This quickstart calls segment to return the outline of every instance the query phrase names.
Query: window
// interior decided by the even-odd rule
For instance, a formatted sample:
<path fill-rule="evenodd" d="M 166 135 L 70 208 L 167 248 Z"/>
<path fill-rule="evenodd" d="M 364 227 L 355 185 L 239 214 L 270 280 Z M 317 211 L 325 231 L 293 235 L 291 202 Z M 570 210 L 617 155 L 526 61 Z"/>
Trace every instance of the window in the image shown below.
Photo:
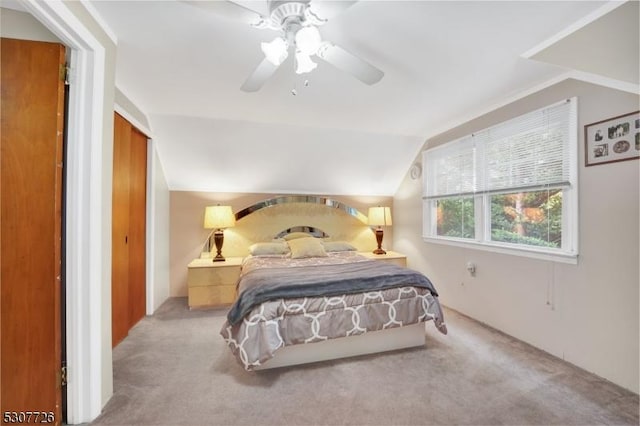
<path fill-rule="evenodd" d="M 487 247 L 501 251 L 574 259 L 577 251 L 577 100 L 572 98 L 524 115 L 424 152 L 423 163 L 424 237 L 430 241 Z"/>
<path fill-rule="evenodd" d="M 475 238 L 474 211 L 474 197 L 461 197 L 459 198 L 452 198 L 435 200 L 436 205 L 437 217 L 436 221 L 437 227 L 437 235 L 440 236 L 464 238 Z"/>

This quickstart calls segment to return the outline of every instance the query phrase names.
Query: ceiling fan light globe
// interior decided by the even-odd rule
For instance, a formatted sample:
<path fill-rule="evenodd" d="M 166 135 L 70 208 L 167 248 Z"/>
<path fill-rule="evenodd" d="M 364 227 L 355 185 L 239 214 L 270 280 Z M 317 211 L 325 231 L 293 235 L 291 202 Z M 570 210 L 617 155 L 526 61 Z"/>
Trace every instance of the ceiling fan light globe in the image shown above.
<path fill-rule="evenodd" d="M 261 43 L 261 48 L 267 60 L 278 67 L 288 56 L 288 45 L 287 41 L 282 38 L 278 37 L 272 41 L 268 43 L 264 42 Z"/>
<path fill-rule="evenodd" d="M 310 56 L 299 50 L 297 50 L 295 55 L 296 59 L 296 74 L 301 74 L 308 73 L 312 71 L 317 67 L 317 63 L 313 62 L 310 57 Z"/>
<path fill-rule="evenodd" d="M 314 26 L 308 26 L 302 28 L 298 30 L 295 36 L 295 40 L 296 46 L 300 51 L 309 56 L 315 54 L 318 50 L 322 42 L 321 36 L 319 30 Z"/>

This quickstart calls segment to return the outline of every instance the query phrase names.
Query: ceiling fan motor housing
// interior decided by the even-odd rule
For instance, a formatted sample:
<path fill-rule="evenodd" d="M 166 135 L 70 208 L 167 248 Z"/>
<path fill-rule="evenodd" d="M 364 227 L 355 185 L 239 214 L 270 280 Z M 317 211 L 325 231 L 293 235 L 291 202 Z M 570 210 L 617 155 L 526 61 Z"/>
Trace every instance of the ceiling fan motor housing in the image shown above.
<path fill-rule="evenodd" d="M 269 2 L 270 14 L 270 18 L 274 27 L 280 27 L 286 32 L 288 26 L 294 22 L 301 25 L 304 20 L 304 14 L 310 0 L 297 0 L 293 1 L 281 0 L 273 0 Z"/>

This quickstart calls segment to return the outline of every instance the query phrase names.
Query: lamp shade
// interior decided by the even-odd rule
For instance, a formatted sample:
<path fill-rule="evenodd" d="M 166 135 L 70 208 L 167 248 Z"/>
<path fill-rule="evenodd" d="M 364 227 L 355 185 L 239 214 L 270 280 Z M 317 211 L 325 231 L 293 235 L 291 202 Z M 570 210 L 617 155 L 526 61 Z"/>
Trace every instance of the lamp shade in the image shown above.
<path fill-rule="evenodd" d="M 390 207 L 370 207 L 368 213 L 368 219 L 369 225 L 382 226 L 387 226 L 392 225 L 392 221 Z"/>
<path fill-rule="evenodd" d="M 230 206 L 217 206 L 210 206 L 206 207 L 205 211 L 204 224 L 204 228 L 209 229 L 222 229 L 235 226 L 235 217 Z"/>

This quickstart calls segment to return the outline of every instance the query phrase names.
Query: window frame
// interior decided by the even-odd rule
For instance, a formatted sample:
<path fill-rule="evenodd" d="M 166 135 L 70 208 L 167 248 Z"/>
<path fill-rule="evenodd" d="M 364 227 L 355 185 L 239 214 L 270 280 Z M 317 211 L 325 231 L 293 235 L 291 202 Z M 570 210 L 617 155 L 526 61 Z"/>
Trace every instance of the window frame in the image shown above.
<path fill-rule="evenodd" d="M 544 247 L 522 244 L 491 241 L 491 196 L 498 193 L 489 191 L 477 193 L 456 195 L 435 196 L 427 197 L 425 189 L 430 174 L 427 169 L 423 175 L 423 238 L 425 242 L 482 250 L 497 253 L 521 256 L 564 263 L 577 264 L 579 239 L 578 238 L 579 223 L 578 206 L 578 143 L 577 98 L 574 97 L 539 109 L 533 112 L 552 107 L 562 102 L 570 102 L 569 117 L 568 149 L 569 153 L 569 184 L 562 187 L 562 216 L 561 223 L 562 229 L 561 246 L 557 248 Z M 445 198 L 465 198 L 474 197 L 474 208 L 475 238 L 452 237 L 437 235 L 437 202 Z M 457 143 L 467 137 L 463 137 L 439 146 L 423 151 L 423 167 L 427 167 L 426 157 L 431 149 L 440 148 Z M 483 144 L 480 144 L 475 156 L 482 155 Z M 481 176 L 485 171 L 476 169 L 475 178 Z M 493 128 L 521 117 L 517 117 L 490 127 Z M 522 192 L 544 191 L 543 187 Z M 511 193 L 509 189 L 502 193 Z M 546 188 L 553 188 L 552 184 Z M 514 192 L 519 188 L 513 188 Z"/>

